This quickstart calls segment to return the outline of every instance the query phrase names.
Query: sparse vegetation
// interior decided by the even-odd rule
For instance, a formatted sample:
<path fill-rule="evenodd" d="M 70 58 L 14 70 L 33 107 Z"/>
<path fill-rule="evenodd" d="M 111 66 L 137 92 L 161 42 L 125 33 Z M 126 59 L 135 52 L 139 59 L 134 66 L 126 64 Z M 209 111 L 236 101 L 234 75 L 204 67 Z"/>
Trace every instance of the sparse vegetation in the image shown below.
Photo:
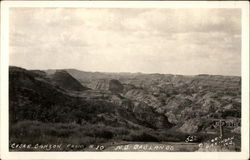
<path fill-rule="evenodd" d="M 9 115 L 10 127 L 10 142 L 17 143 L 47 144 L 48 143 L 56 143 L 85 145 L 124 141 L 137 142 L 184 142 L 189 135 L 194 135 L 198 137 L 196 143 L 206 141 L 214 137 L 218 129 L 213 127 L 213 120 L 224 119 L 229 119 L 240 122 L 241 118 L 241 102 L 240 77 L 211 76 L 205 75 L 194 76 L 190 77 L 186 76 L 179 76 L 156 74 L 110 74 L 102 73 L 74 72 L 74 70 L 62 71 L 55 72 L 56 74 L 39 71 L 30 71 L 16 67 L 10 67 L 10 81 L 9 85 L 10 93 Z M 224 134 L 237 136 L 235 145 L 236 150 L 240 150 L 240 126 L 235 126 L 235 128 L 225 127 Z"/>

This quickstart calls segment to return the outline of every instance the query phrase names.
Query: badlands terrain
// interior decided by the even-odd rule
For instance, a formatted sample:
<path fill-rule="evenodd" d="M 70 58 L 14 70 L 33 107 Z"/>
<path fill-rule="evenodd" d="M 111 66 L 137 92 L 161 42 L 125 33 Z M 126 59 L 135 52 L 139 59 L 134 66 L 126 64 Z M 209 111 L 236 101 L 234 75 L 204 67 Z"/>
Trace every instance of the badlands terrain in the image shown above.
<path fill-rule="evenodd" d="M 221 135 L 225 138 L 234 137 L 234 147 L 225 149 L 229 151 L 239 151 L 241 135 L 240 131 L 241 113 L 241 77 L 233 76 L 209 75 L 193 75 L 195 76 L 166 74 L 118 73 L 86 72 L 74 69 L 54 70 L 27 70 L 23 68 L 11 66 L 9 69 L 9 103 L 10 141 L 10 150 L 38 150 L 34 147 L 27 148 L 28 143 L 32 146 L 38 145 L 55 144 L 62 144 L 63 147 L 58 147 L 53 151 L 86 151 L 86 146 L 93 145 L 104 145 L 103 150 L 113 150 L 117 144 L 128 144 L 141 143 L 148 144 L 152 143 L 157 144 L 173 144 L 177 143 L 188 146 L 175 151 L 197 151 L 199 143 L 208 143 L 213 139 Z M 220 121 L 226 122 L 221 125 L 215 125 Z M 16 147 L 25 144 L 27 147 Z M 187 140 L 190 136 L 194 138 Z M 41 146 L 39 150 L 44 150 Z"/>

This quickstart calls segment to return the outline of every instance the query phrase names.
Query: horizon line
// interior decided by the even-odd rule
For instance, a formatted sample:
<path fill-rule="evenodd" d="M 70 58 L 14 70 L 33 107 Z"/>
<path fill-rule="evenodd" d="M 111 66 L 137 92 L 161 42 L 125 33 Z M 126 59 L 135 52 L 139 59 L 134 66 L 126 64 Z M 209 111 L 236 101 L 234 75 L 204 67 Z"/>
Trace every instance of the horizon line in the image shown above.
<path fill-rule="evenodd" d="M 55 68 L 39 69 L 33 69 L 17 66 L 13 65 L 9 65 L 9 67 L 15 67 L 24 69 L 29 70 L 37 70 L 41 71 L 52 70 L 77 70 L 83 72 L 97 73 L 110 74 L 120 74 L 124 73 L 131 74 L 142 74 L 151 75 L 155 74 L 164 75 L 183 76 L 219 76 L 236 77 L 242 77 L 242 75 L 231 75 L 215 74 L 200 73 L 198 74 L 181 74 L 165 73 L 149 72 L 148 73 L 144 72 L 127 72 L 129 71 L 118 72 L 96 71 L 88 71 L 75 68 Z"/>

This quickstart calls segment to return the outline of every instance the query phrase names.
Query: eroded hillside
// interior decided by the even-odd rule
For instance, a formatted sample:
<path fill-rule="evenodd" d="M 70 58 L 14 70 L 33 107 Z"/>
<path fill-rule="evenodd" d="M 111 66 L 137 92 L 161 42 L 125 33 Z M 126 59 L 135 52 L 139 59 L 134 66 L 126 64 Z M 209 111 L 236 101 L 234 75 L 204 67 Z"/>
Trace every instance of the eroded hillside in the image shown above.
<path fill-rule="evenodd" d="M 11 141 L 15 141 L 23 142 L 27 136 L 31 136 L 39 131 L 40 136 L 31 141 L 39 141 L 43 142 L 44 139 L 56 139 L 64 143 L 71 138 L 79 139 L 79 143 L 91 143 L 113 141 L 184 141 L 188 135 L 200 135 L 199 141 L 206 139 L 206 134 L 210 132 L 212 136 L 218 134 L 218 128 L 214 127 L 214 121 L 219 120 L 229 120 L 238 124 L 241 119 L 241 77 L 202 75 L 192 76 L 153 74 L 131 73 L 113 73 L 85 72 L 71 69 L 67 70 L 53 70 L 41 71 L 35 70 L 31 71 L 16 67 L 10 67 L 10 82 L 9 86 L 10 90 L 10 133 Z M 240 125 L 235 127 L 226 127 L 224 131 L 226 135 L 240 135 L 239 129 Z M 42 140 L 41 137 L 47 137 Z"/>

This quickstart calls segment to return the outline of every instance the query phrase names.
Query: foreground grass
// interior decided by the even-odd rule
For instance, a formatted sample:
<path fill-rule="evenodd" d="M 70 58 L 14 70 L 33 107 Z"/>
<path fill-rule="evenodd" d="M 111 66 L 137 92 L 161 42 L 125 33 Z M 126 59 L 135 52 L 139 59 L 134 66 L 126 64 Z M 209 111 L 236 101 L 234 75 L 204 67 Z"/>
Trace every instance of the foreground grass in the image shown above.
<path fill-rule="evenodd" d="M 87 124 L 81 125 L 73 123 L 44 123 L 37 121 L 22 121 L 17 123 L 10 125 L 10 151 L 100 151 L 104 150 L 101 145 L 105 145 L 105 151 L 109 146 L 108 150 L 112 150 L 112 146 L 116 146 L 120 143 L 127 142 L 125 143 L 133 144 L 137 143 L 150 144 L 153 142 L 155 144 L 161 144 L 164 142 L 176 142 L 179 144 L 175 146 L 175 151 L 193 151 L 197 150 L 198 144 L 185 144 L 183 143 L 188 135 L 187 134 L 179 133 L 170 130 L 166 131 L 162 130 L 143 129 L 129 129 L 122 127 L 114 127 L 108 126 L 101 124 Z M 202 135 L 200 141 L 203 141 L 210 136 L 207 136 Z M 53 148 L 53 145 L 58 145 L 58 147 Z M 33 146 L 27 149 L 27 145 Z M 20 146 L 25 144 L 25 146 L 21 147 Z"/>

